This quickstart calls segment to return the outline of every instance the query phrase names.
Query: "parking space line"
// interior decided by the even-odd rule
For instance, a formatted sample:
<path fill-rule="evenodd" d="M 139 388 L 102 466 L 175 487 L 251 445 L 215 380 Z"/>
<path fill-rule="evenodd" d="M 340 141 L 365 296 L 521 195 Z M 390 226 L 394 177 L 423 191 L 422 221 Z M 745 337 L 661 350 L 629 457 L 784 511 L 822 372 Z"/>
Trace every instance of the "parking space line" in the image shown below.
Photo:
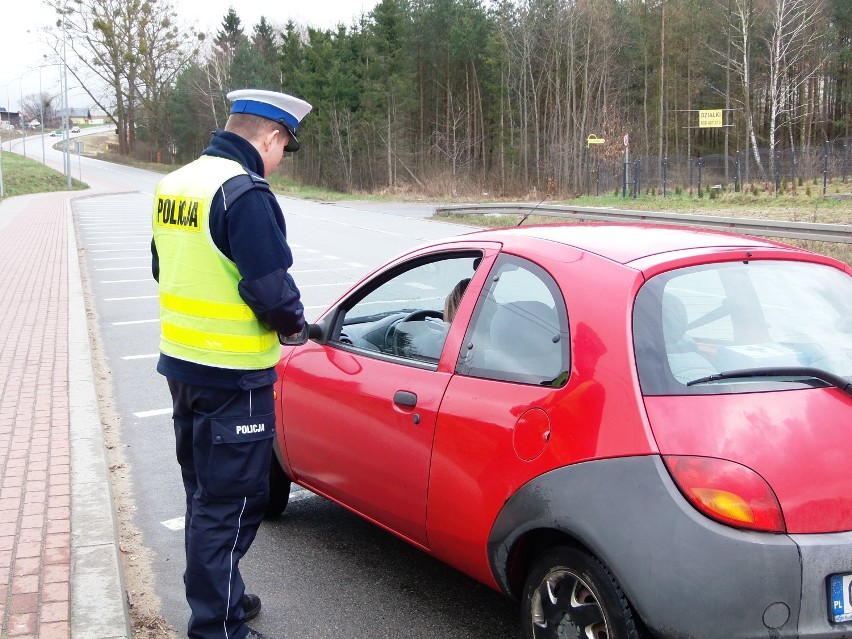
<path fill-rule="evenodd" d="M 110 271 L 130 270 L 134 270 L 145 269 L 150 270 L 150 264 L 145 264 L 147 265 L 128 267 L 124 267 L 102 268 L 96 268 L 93 270 L 101 272 Z"/>
<path fill-rule="evenodd" d="M 179 531 L 184 530 L 185 526 L 185 517 L 183 516 L 178 517 L 160 522 L 163 526 L 173 531 Z"/>
<path fill-rule="evenodd" d="M 114 322 L 110 325 L 115 326 L 122 326 L 140 324 L 152 323 L 156 323 L 160 322 L 160 318 L 152 319 L 130 321 Z"/>
<path fill-rule="evenodd" d="M 299 486 L 293 486 L 288 501 L 292 503 L 311 498 L 318 497 L 318 495 Z M 185 515 L 166 520 L 160 522 L 161 525 L 174 532 L 179 532 L 185 530 Z"/>
<path fill-rule="evenodd" d="M 356 282 L 345 282 L 341 283 L 336 283 L 316 284 L 312 284 L 298 285 L 299 290 L 311 288 L 326 287 L 347 287 L 351 286 Z"/>
<path fill-rule="evenodd" d="M 356 266 L 345 266 L 343 267 L 330 268 L 312 269 L 298 269 L 289 271 L 290 274 L 294 275 L 299 274 L 312 273 L 325 272 L 344 271 L 351 270 L 355 268 L 361 268 Z"/>
<path fill-rule="evenodd" d="M 288 501 L 291 503 L 319 496 L 312 492 L 305 489 L 301 489 L 296 492 L 291 493 Z"/>
<path fill-rule="evenodd" d="M 147 278 L 139 279 L 115 280 L 103 280 L 98 283 L 102 284 L 110 284 L 133 283 L 148 282 L 152 283 L 156 283 L 152 276 Z"/>
<path fill-rule="evenodd" d="M 166 415 L 171 415 L 173 411 L 172 407 L 165 409 L 159 409 L 147 411 L 144 411 L 133 413 L 134 416 L 138 418 L 144 418 L 161 416 Z"/>
<path fill-rule="evenodd" d="M 110 242 L 94 243 L 88 244 L 89 247 L 96 246 L 111 246 L 116 245 L 125 246 L 128 244 L 139 244 L 144 245 L 150 247 L 150 241 L 135 241 L 131 242 Z M 132 249 L 135 250 L 144 250 L 142 249 Z"/>

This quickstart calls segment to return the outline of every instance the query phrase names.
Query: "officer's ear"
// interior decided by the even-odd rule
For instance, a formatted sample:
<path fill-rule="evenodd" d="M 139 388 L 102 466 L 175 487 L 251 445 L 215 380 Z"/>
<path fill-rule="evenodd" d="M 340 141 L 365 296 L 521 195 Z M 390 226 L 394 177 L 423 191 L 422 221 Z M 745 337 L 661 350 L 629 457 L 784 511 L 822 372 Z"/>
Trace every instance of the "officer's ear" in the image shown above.
<path fill-rule="evenodd" d="M 267 152 L 276 144 L 277 140 L 277 136 L 280 135 L 280 130 L 276 127 L 274 128 L 270 128 L 264 136 L 262 142 L 264 151 Z"/>

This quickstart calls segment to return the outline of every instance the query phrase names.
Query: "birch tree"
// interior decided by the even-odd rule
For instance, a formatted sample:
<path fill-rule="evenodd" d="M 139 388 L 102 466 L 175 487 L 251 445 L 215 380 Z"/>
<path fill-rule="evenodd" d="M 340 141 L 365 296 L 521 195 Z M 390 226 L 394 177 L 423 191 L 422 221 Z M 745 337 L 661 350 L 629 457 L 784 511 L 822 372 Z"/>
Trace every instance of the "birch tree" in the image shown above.
<path fill-rule="evenodd" d="M 775 153 L 778 143 L 778 132 L 782 115 L 790 116 L 796 102 L 790 97 L 795 93 L 817 72 L 818 67 L 805 68 L 805 62 L 810 51 L 817 47 L 822 35 L 814 27 L 821 8 L 817 0 L 772 0 L 772 20 L 770 36 L 766 39 L 768 70 L 767 95 L 769 111 L 768 131 L 770 154 L 770 174 L 775 175 Z"/>

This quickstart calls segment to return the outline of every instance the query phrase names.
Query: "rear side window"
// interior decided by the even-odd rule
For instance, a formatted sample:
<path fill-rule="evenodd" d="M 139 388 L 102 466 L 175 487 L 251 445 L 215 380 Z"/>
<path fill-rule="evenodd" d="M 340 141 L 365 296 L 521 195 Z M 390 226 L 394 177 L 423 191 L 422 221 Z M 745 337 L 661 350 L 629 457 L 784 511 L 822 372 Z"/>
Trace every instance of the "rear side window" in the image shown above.
<path fill-rule="evenodd" d="M 533 263 L 518 257 L 502 255 L 497 260 L 477 303 L 458 361 L 457 372 L 467 376 L 547 386 L 561 386 L 566 383 L 570 360 L 568 324 L 564 301 L 556 283 L 548 273 Z"/>
<path fill-rule="evenodd" d="M 685 268 L 657 276 L 644 285 L 638 294 L 634 308 L 633 331 L 637 367 L 643 392 L 650 395 L 731 393 L 794 388 L 797 384 L 795 380 L 766 377 L 746 377 L 715 382 L 695 382 L 706 377 L 729 371 L 782 369 L 796 367 L 816 368 L 852 379 L 852 277 L 837 269 L 825 265 L 779 261 L 750 261 Z M 814 380 L 803 379 L 799 386 L 811 386 Z"/>

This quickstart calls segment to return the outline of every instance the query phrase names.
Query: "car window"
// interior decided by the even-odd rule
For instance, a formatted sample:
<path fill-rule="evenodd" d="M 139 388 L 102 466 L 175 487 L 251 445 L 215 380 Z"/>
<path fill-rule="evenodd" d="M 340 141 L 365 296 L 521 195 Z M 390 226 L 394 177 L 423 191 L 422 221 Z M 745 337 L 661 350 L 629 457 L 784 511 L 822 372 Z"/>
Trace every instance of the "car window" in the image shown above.
<path fill-rule="evenodd" d="M 735 370 L 780 367 L 811 367 L 845 377 L 852 377 L 852 277 L 837 269 L 823 265 L 778 261 L 751 261 L 685 268 L 653 278 L 639 291 L 634 310 L 634 345 L 642 390 L 647 394 L 697 394 L 757 391 L 791 386 L 790 381 L 774 382 L 765 378 L 726 380 L 722 383 L 686 385 L 700 378 Z"/>
<path fill-rule="evenodd" d="M 369 283 L 347 303 L 331 340 L 373 354 L 414 362 L 436 364 L 440 357 L 450 324 L 443 316 L 448 296 L 464 282 L 471 278 L 481 259 L 481 252 L 451 253 L 417 260 L 397 268 L 373 282 Z"/>
<path fill-rule="evenodd" d="M 540 267 L 526 260 L 514 256 L 502 255 L 497 260 L 482 292 L 467 332 L 457 366 L 457 372 L 464 375 L 498 380 L 560 387 L 566 383 L 570 357 L 570 345 L 567 316 L 562 296 L 554 280 Z"/>

